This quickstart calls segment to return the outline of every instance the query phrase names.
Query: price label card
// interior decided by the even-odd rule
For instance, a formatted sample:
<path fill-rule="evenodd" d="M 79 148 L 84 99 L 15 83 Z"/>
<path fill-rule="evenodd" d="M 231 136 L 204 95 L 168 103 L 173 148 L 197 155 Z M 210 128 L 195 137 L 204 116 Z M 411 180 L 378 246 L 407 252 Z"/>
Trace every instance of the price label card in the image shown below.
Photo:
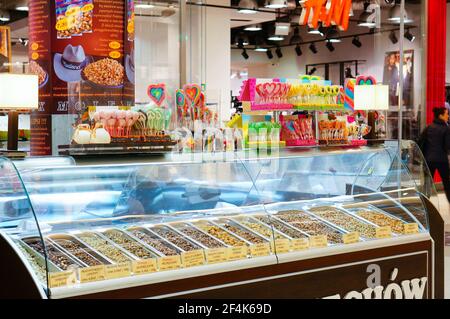
<path fill-rule="evenodd" d="M 415 234 L 419 232 L 418 224 L 416 223 L 409 223 L 404 225 L 404 234 Z"/>
<path fill-rule="evenodd" d="M 233 261 L 233 260 L 246 259 L 248 254 L 248 247 L 244 245 L 245 246 L 240 246 L 230 247 L 228 253 L 228 260 Z"/>
<path fill-rule="evenodd" d="M 343 236 L 343 240 L 344 244 L 350 244 L 355 243 L 360 241 L 360 239 L 359 232 L 351 232 L 347 234 L 344 234 Z"/>
<path fill-rule="evenodd" d="M 376 228 L 376 238 L 380 239 L 385 238 L 390 238 L 392 237 L 392 233 L 391 228 L 390 226 L 382 226 L 384 227 L 380 227 Z"/>
<path fill-rule="evenodd" d="M 290 251 L 290 243 L 289 239 L 277 239 L 275 240 L 275 244 L 276 252 L 279 253 L 285 253 Z"/>
<path fill-rule="evenodd" d="M 166 270 L 170 270 L 177 269 L 181 267 L 181 259 L 179 255 L 174 255 L 176 256 L 171 256 L 159 257 L 158 260 L 159 269 L 162 271 Z"/>
<path fill-rule="evenodd" d="M 99 266 L 94 266 L 90 267 L 82 268 L 79 269 L 79 274 L 80 282 L 83 283 L 96 281 L 100 281 L 105 279 L 105 265 L 97 265 Z"/>
<path fill-rule="evenodd" d="M 295 238 L 297 239 L 292 239 L 291 244 L 291 246 L 292 250 L 297 251 L 302 250 L 309 249 L 310 244 L 308 238 Z"/>
<path fill-rule="evenodd" d="M 132 270 L 135 275 L 149 273 L 156 272 L 157 270 L 157 262 L 155 258 L 149 258 L 151 259 L 147 259 L 137 260 L 132 262 Z"/>
<path fill-rule="evenodd" d="M 321 235 L 317 236 L 312 236 L 310 239 L 310 244 L 311 248 L 320 248 L 327 247 L 328 245 L 327 236 L 325 235 Z"/>
<path fill-rule="evenodd" d="M 111 279 L 124 277 L 132 275 L 131 274 L 131 269 L 130 264 L 129 262 L 126 262 L 117 264 L 110 265 L 106 265 L 105 268 L 105 278 L 107 279 Z"/>
<path fill-rule="evenodd" d="M 49 273 L 49 286 L 50 288 L 54 288 L 66 286 L 75 284 L 76 282 L 76 275 L 74 271 L 63 271 L 61 272 L 57 272 Z"/>
<path fill-rule="evenodd" d="M 215 248 L 213 249 L 209 249 L 205 250 L 206 258 L 208 263 L 211 264 L 227 261 L 228 259 L 228 248 Z"/>
<path fill-rule="evenodd" d="M 202 250 L 192 250 L 194 251 L 183 252 L 181 253 L 181 257 L 183 265 L 187 268 L 190 267 L 202 265 L 205 263 L 205 258 L 204 251 Z"/>
<path fill-rule="evenodd" d="M 262 243 L 258 244 L 252 245 L 250 247 L 250 254 L 255 257 L 261 256 L 265 256 L 270 255 L 270 244 L 268 243 Z"/>

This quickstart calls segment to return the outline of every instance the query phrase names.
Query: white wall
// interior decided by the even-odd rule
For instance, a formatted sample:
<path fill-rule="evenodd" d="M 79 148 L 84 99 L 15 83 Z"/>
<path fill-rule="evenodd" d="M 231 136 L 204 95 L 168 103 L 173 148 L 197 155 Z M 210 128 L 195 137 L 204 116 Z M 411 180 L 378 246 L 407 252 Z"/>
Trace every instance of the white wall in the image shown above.
<path fill-rule="evenodd" d="M 149 102 L 149 98 L 147 94 L 147 88 L 149 84 L 156 83 L 165 83 L 170 88 L 178 88 L 180 80 L 179 55 L 179 14 L 177 13 L 167 18 L 147 17 L 136 16 L 135 53 L 136 91 L 136 102 Z"/>

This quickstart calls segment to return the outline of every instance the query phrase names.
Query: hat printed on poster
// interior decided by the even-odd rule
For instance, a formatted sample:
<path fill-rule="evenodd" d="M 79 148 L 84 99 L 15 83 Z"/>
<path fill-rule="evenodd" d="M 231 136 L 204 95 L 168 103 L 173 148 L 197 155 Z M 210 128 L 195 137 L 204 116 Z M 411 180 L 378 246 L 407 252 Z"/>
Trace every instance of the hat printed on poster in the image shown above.
<path fill-rule="evenodd" d="M 54 69 L 57 77 L 63 81 L 68 82 L 76 82 L 81 81 L 81 73 L 85 66 L 89 63 L 82 46 L 72 46 L 70 43 L 64 50 L 63 54 L 57 53 L 54 57 Z"/>
<path fill-rule="evenodd" d="M 130 51 L 132 52 L 128 55 L 126 55 L 125 62 L 125 68 L 127 77 L 130 83 L 135 84 L 135 74 L 134 55 L 134 51 Z"/>

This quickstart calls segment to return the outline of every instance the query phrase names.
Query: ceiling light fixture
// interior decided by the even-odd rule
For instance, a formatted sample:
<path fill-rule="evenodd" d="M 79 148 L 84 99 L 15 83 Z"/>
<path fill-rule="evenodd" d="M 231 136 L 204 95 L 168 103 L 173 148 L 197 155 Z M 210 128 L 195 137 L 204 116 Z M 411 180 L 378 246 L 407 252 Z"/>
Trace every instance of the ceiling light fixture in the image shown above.
<path fill-rule="evenodd" d="M 302 55 L 302 51 L 300 46 L 298 43 L 295 48 L 295 53 L 296 51 L 297 56 L 301 56 Z"/>
<path fill-rule="evenodd" d="M 282 36 L 277 35 L 273 34 L 274 35 L 269 36 L 267 39 L 271 41 L 283 41 L 284 39 L 284 37 Z"/>
<path fill-rule="evenodd" d="M 404 35 L 404 37 L 410 41 L 411 42 L 413 42 L 414 41 L 416 37 L 411 33 L 409 29 L 407 29 Z"/>
<path fill-rule="evenodd" d="M 255 0 L 240 0 L 238 6 L 238 12 L 242 14 L 256 14 L 257 12 L 258 6 Z"/>
<path fill-rule="evenodd" d="M 261 24 L 254 24 L 250 25 L 244 28 L 245 31 L 258 31 L 262 30 L 262 28 Z"/>
<path fill-rule="evenodd" d="M 395 31 L 391 31 L 391 34 L 390 32 L 389 38 L 392 43 L 392 44 L 396 44 L 398 41 L 398 39 L 396 35 Z"/>
<path fill-rule="evenodd" d="M 376 24 L 375 19 L 371 18 L 373 17 L 373 11 L 372 13 L 373 8 L 370 6 L 370 2 L 366 1 L 364 4 L 364 9 L 358 19 L 358 26 L 371 28 L 375 28 Z"/>
<path fill-rule="evenodd" d="M 338 31 L 334 28 L 330 28 L 327 33 L 327 38 L 328 42 L 337 43 L 341 42 L 340 36 Z"/>
<path fill-rule="evenodd" d="M 326 46 L 330 52 L 336 51 L 335 50 L 335 49 L 332 43 L 333 42 L 327 41 L 326 44 Z"/>
<path fill-rule="evenodd" d="M 15 9 L 15 10 L 20 11 L 29 11 L 29 7 L 27 6 L 17 6 Z"/>
<path fill-rule="evenodd" d="M 10 15 L 8 11 L 0 10 L 0 21 L 5 22 L 9 22 L 10 20 Z"/>
<path fill-rule="evenodd" d="M 247 59 L 246 60 L 250 57 L 249 56 L 246 51 L 246 49 L 243 49 L 243 51 L 241 55 L 245 58 L 243 59 Z"/>
<path fill-rule="evenodd" d="M 268 50 L 267 48 L 261 47 L 260 46 L 256 46 L 254 50 L 254 51 L 259 52 L 267 52 Z"/>
<path fill-rule="evenodd" d="M 316 46 L 315 43 L 311 43 L 309 47 L 310 51 L 315 54 L 317 54 L 318 51 Z"/>
<path fill-rule="evenodd" d="M 298 27 L 297 26 L 294 30 L 294 34 L 293 35 L 290 39 L 290 44 L 295 44 L 303 42 L 303 41 L 300 35 L 299 36 L 299 32 L 300 32 Z"/>
<path fill-rule="evenodd" d="M 389 18 L 387 20 L 391 22 L 396 24 L 400 24 L 401 16 L 401 10 L 400 5 L 396 5 L 391 9 Z M 407 13 L 406 9 L 405 7 L 404 16 L 404 22 L 405 24 L 412 23 L 413 21 L 413 19 L 409 18 L 408 11 Z"/>
<path fill-rule="evenodd" d="M 308 75 L 313 75 L 317 70 L 316 66 L 315 68 L 314 66 L 308 73 Z"/>
<path fill-rule="evenodd" d="M 362 45 L 361 41 L 360 41 L 358 36 L 355 36 L 352 41 L 352 43 L 355 47 L 360 48 Z"/>
<path fill-rule="evenodd" d="M 266 9 L 267 8 L 276 9 L 286 8 L 287 6 L 287 1 L 285 0 L 267 0 L 265 4 Z"/>
<path fill-rule="evenodd" d="M 278 58 L 282 58 L 283 56 L 282 52 L 280 47 L 277 47 L 277 49 L 275 51 Z"/>

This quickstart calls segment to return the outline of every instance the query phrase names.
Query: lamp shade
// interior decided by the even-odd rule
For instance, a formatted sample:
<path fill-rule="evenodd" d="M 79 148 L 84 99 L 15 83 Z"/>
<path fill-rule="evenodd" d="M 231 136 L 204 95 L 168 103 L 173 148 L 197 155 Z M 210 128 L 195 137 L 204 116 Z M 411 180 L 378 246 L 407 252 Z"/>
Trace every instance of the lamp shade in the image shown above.
<path fill-rule="evenodd" d="M 389 86 L 385 85 L 356 85 L 355 87 L 354 98 L 355 110 L 389 110 Z"/>
<path fill-rule="evenodd" d="M 18 74 L 2 73 L 0 76 L 0 109 L 38 109 L 39 93 L 38 75 L 24 75 Z"/>

